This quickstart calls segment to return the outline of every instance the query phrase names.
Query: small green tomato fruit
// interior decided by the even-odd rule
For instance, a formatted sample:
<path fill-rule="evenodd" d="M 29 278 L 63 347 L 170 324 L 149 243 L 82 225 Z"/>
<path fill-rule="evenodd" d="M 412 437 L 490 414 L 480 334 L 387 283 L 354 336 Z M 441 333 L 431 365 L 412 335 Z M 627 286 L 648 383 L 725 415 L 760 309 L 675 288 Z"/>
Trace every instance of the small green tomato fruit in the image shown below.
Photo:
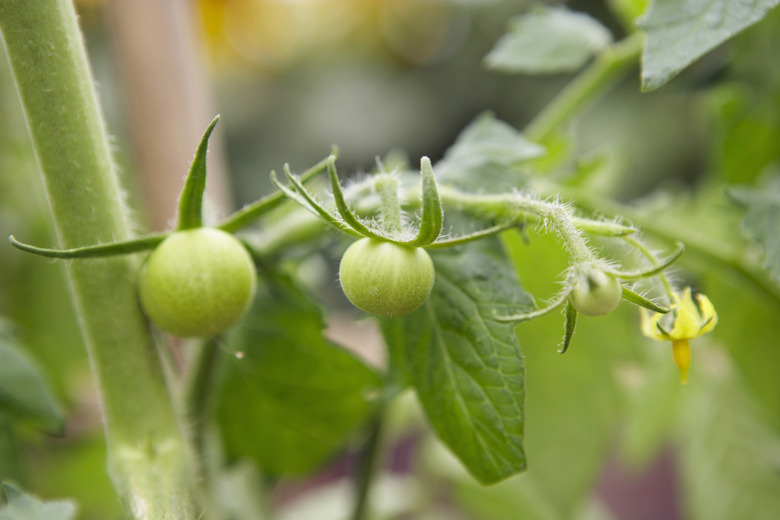
<path fill-rule="evenodd" d="M 572 291 L 570 296 L 572 303 L 578 312 L 590 316 L 597 316 L 607 314 L 616 308 L 622 299 L 622 286 L 616 277 L 594 266 L 587 266 L 578 270 Z"/>
<path fill-rule="evenodd" d="M 253 261 L 244 246 L 233 236 L 220 230 L 211 228 L 197 228 L 175 232 L 165 239 L 150 255 L 141 270 L 139 280 L 139 294 L 142 308 L 153 323 L 164 330 L 181 337 L 209 337 L 223 331 L 238 322 L 250 307 L 256 288 L 256 275 Z"/>
<path fill-rule="evenodd" d="M 434 268 L 430 257 L 426 251 L 420 248 L 402 246 L 389 242 L 375 239 L 363 238 L 352 244 L 346 251 L 340 263 L 339 276 L 343 291 L 352 304 L 364 311 L 383 316 L 399 316 L 408 314 L 420 307 L 430 294 L 434 283 Z"/>

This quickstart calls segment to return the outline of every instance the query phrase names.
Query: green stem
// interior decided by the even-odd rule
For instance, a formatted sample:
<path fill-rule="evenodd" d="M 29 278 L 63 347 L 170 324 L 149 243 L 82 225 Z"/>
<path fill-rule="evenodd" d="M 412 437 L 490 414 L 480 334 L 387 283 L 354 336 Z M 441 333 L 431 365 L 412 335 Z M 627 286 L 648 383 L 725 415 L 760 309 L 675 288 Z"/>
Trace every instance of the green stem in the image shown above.
<path fill-rule="evenodd" d="M 122 256 L 67 264 L 67 270 L 104 416 L 110 474 L 129 516 L 140 519 L 196 519 L 194 486 L 185 445 L 150 332 L 136 300 L 136 278 L 140 260 L 134 256 Z M 0 4 L 0 31 L 7 51 L 42 174 L 61 247 L 72 249 L 88 245 L 129 240 L 131 233 L 104 126 L 73 6 L 69 0 L 3 0 Z"/>
<path fill-rule="evenodd" d="M 522 223 L 514 221 L 489 227 L 476 232 L 454 238 L 450 238 L 439 240 L 425 247 L 428 249 L 442 249 L 456 246 L 464 244 L 497 234 L 512 228 L 522 226 Z"/>
<path fill-rule="evenodd" d="M 480 219 L 498 223 L 486 229 L 466 236 L 440 240 L 424 247 L 432 249 L 455 246 L 518 225 L 543 223 L 552 209 L 560 205 L 513 194 L 473 194 L 462 192 L 449 186 L 440 186 L 438 190 L 441 200 L 447 211 L 455 211 L 468 213 Z M 259 254 L 271 254 L 291 245 L 308 241 L 322 234 L 325 224 L 322 220 L 312 216 L 308 211 L 295 210 L 276 222 L 264 226 L 252 242 L 252 248 Z M 590 259 L 590 253 L 584 254 L 587 247 L 578 230 L 594 235 L 612 237 L 623 237 L 635 233 L 638 229 L 613 222 L 592 220 L 571 215 L 564 210 L 565 215 L 552 218 L 566 218 L 571 225 L 566 227 L 567 231 L 573 233 L 574 238 L 570 240 L 579 251 L 581 258 Z M 420 204 L 418 192 L 411 190 L 407 193 L 401 193 L 402 205 L 410 207 Z M 363 205 L 360 209 L 367 213 L 374 213 L 380 209 L 379 204 L 374 207 Z M 373 178 L 351 187 L 357 191 L 363 190 L 366 183 L 373 183 Z"/>
<path fill-rule="evenodd" d="M 368 437 L 364 446 L 359 455 L 358 467 L 355 475 L 356 489 L 356 499 L 353 511 L 351 516 L 351 520 L 365 520 L 367 517 L 371 486 L 373 482 L 377 472 L 381 449 L 382 425 L 383 419 L 381 409 L 372 420 L 368 428 Z"/>
<path fill-rule="evenodd" d="M 216 227 L 227 232 L 234 232 L 254 222 L 256 219 L 277 207 L 286 200 L 285 195 L 281 192 L 276 192 L 253 203 L 247 205 L 230 216 Z M 324 159 L 309 169 L 300 176 L 300 181 L 304 183 L 320 172 L 325 170 L 329 162 L 335 159 L 335 153 Z"/>
<path fill-rule="evenodd" d="M 658 214 L 646 214 L 629 206 L 588 194 L 575 189 L 566 189 L 556 186 L 554 190 L 569 199 L 577 201 L 578 206 L 590 211 L 599 211 L 605 214 L 622 215 L 648 234 L 670 243 L 685 243 L 687 253 L 715 267 L 726 274 L 724 279 L 734 279 L 738 280 L 764 301 L 780 310 L 780 290 L 775 283 L 771 282 L 764 271 L 759 266 L 744 261 L 740 250 L 729 247 L 725 244 L 710 241 L 694 230 L 688 228 L 677 220 L 669 220 Z"/>
<path fill-rule="evenodd" d="M 21 481 L 24 477 L 19 458 L 19 448 L 16 441 L 16 435 L 12 421 L 7 417 L 4 413 L 0 412 L 0 482 L 10 479 Z"/>
<path fill-rule="evenodd" d="M 154 248 L 162 242 L 170 233 L 161 233 L 147 236 L 122 242 L 107 244 L 81 247 L 69 249 L 51 249 L 41 248 L 19 242 L 12 234 L 9 238 L 9 242 L 15 247 L 20 250 L 39 256 L 58 259 L 96 258 L 103 257 L 125 255 L 147 251 Z"/>
<path fill-rule="evenodd" d="M 189 369 L 184 384 L 183 407 L 189 427 L 191 445 L 195 452 L 196 460 L 204 461 L 204 442 L 207 400 L 219 350 L 216 340 L 210 339 L 200 343 L 194 347 L 194 354 L 189 363 Z M 205 468 L 197 468 L 201 473 Z"/>
<path fill-rule="evenodd" d="M 585 263 L 593 260 L 593 256 L 581 232 L 576 223 L 586 224 L 580 219 L 576 219 L 570 210 L 558 202 L 547 202 L 515 193 L 511 194 L 481 195 L 463 193 L 453 189 L 439 189 L 442 200 L 468 212 L 515 221 L 525 218 L 529 222 L 539 223 L 553 228 L 562 240 L 575 263 Z"/>
<path fill-rule="evenodd" d="M 534 141 L 543 141 L 550 133 L 602 95 L 632 66 L 636 64 L 640 55 L 644 36 L 640 33 L 634 33 L 623 40 L 607 48 L 596 58 L 595 62 L 581 73 L 530 123 L 524 128 L 524 135 Z"/>
<path fill-rule="evenodd" d="M 202 502 L 207 503 L 208 517 L 213 519 L 240 518 L 262 520 L 271 518 L 268 495 L 262 482 L 256 465 L 247 461 L 228 464 L 220 450 L 213 448 L 221 443 L 218 429 L 209 416 L 209 398 L 213 395 L 215 374 L 219 366 L 220 348 L 219 338 L 213 338 L 190 345 L 193 356 L 188 359 L 187 370 L 184 376 L 181 399 L 190 442 L 195 460 L 193 469 L 206 491 Z M 224 495 L 225 482 L 229 482 L 230 496 Z M 234 497 L 243 497 L 239 504 L 235 504 Z"/>
<path fill-rule="evenodd" d="M 571 211 L 556 203 L 539 202 L 540 210 L 544 212 L 546 221 L 550 223 L 566 246 L 572 258 L 575 263 L 586 263 L 594 260 L 594 256 L 588 247 L 584 238 L 580 232 L 573 223 Z"/>
<path fill-rule="evenodd" d="M 642 242 L 633 237 L 627 237 L 623 239 L 634 247 L 648 259 L 653 266 L 658 266 L 660 263 L 651 250 Z M 658 275 L 663 285 L 669 301 L 670 303 L 674 303 L 674 291 L 670 281 L 664 272 L 660 272 Z"/>
<path fill-rule="evenodd" d="M 401 213 L 398 193 L 398 181 L 396 177 L 389 173 L 383 173 L 376 176 L 375 181 L 375 188 L 380 198 L 383 231 L 389 236 L 400 236 L 402 229 Z"/>
<path fill-rule="evenodd" d="M 468 213 L 478 218 L 494 221 L 509 222 L 524 222 L 530 224 L 536 224 L 543 223 L 546 214 L 554 204 L 515 194 L 475 194 L 462 192 L 451 187 L 443 186 L 439 188 L 439 193 L 445 206 L 454 210 Z M 635 233 L 638 229 L 613 222 L 593 220 L 570 215 L 568 219 L 574 227 L 590 234 L 611 237 L 622 237 Z"/>
<path fill-rule="evenodd" d="M 321 236 L 329 231 L 329 226 L 325 221 L 313 215 L 308 211 L 301 208 L 296 208 L 291 212 L 275 222 L 259 229 L 248 244 L 256 256 L 268 256 L 279 252 L 290 246 L 307 242 Z"/>

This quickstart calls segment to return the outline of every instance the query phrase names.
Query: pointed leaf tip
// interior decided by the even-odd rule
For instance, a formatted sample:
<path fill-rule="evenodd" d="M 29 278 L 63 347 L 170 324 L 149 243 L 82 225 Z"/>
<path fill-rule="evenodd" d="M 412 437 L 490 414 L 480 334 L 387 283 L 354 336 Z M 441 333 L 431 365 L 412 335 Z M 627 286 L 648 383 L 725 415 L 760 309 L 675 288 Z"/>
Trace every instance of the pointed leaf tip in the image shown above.
<path fill-rule="evenodd" d="M 563 354 L 567 351 L 571 342 L 575 330 L 578 313 L 571 300 L 568 300 L 565 312 L 565 333 L 561 347 L 558 351 L 558 353 Z"/>
<path fill-rule="evenodd" d="M 178 212 L 178 230 L 202 227 L 202 214 L 203 194 L 206 186 L 207 166 L 207 152 L 209 139 L 221 116 L 217 115 L 207 127 L 199 144 L 192 162 L 180 196 Z"/>
<path fill-rule="evenodd" d="M 639 294 L 624 286 L 622 287 L 622 298 L 634 304 L 656 313 L 663 314 L 670 312 L 671 308 L 663 306 L 657 304 Z"/>
<path fill-rule="evenodd" d="M 387 239 L 374 232 L 362 223 L 352 211 L 346 202 L 335 165 L 335 157 L 330 157 L 328 163 L 328 171 L 333 197 L 339 214 L 343 220 L 350 228 L 361 236 L 372 238 L 378 238 Z"/>

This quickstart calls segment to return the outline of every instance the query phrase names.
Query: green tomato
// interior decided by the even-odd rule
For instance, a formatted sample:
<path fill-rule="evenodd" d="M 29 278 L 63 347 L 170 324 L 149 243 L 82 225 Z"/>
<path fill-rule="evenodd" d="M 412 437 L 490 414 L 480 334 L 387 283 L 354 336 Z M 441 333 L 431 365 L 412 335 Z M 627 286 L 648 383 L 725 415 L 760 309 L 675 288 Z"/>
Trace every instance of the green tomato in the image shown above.
<path fill-rule="evenodd" d="M 256 288 L 256 275 L 254 263 L 244 246 L 233 236 L 220 230 L 211 228 L 197 228 L 175 232 L 165 239 L 150 255 L 141 270 L 139 280 L 139 294 L 142 308 L 153 323 L 164 330 L 181 337 L 208 337 L 218 334 L 238 322 L 250 307 Z"/>
<path fill-rule="evenodd" d="M 340 266 L 339 275 L 342 288 L 349 301 L 361 310 L 382 316 L 399 316 L 408 314 L 420 307 L 430 294 L 434 283 L 434 268 L 430 257 L 426 251 L 420 248 L 402 246 L 389 242 L 375 239 L 363 238 L 352 244 L 343 255 Z"/>
<path fill-rule="evenodd" d="M 572 303 L 577 311 L 588 316 L 597 316 L 607 314 L 616 308 L 622 299 L 622 286 L 616 277 L 594 266 L 584 266 L 578 270 L 574 283 L 574 287 L 570 296 Z"/>

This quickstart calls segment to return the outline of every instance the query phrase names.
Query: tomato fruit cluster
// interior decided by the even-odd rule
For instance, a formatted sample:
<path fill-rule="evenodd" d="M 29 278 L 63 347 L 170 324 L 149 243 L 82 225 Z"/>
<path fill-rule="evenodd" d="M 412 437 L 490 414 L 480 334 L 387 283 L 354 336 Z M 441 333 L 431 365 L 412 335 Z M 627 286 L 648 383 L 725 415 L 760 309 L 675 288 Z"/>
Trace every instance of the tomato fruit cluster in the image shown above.
<path fill-rule="evenodd" d="M 351 303 L 360 309 L 381 316 L 399 316 L 408 314 L 420 307 L 430 294 L 434 283 L 434 268 L 430 257 L 424 249 L 416 247 L 407 247 L 381 240 L 370 238 L 362 238 L 351 245 L 342 257 L 339 273 L 342 289 Z"/>
<path fill-rule="evenodd" d="M 256 288 L 256 275 L 254 263 L 245 247 L 233 236 L 220 230 L 211 228 L 197 228 L 175 232 L 165 239 L 150 255 L 141 270 L 139 280 L 139 294 L 142 308 L 153 323 L 164 330 L 181 337 L 209 337 L 223 331 L 238 322 L 246 312 L 251 304 Z"/>

